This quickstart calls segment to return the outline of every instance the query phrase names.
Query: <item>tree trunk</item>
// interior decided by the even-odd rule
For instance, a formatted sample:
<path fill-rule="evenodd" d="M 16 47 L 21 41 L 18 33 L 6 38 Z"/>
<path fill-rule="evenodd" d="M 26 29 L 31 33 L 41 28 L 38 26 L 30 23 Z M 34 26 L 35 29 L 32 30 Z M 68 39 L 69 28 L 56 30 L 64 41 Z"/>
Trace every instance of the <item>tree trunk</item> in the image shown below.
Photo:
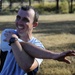
<path fill-rule="evenodd" d="M 0 0 L 0 13 L 2 10 L 2 0 Z"/>
<path fill-rule="evenodd" d="M 12 0 L 10 0 L 10 4 L 9 7 L 11 11 L 12 5 Z"/>
<path fill-rule="evenodd" d="M 38 0 L 38 4 L 39 3 L 42 1 Z"/>
<path fill-rule="evenodd" d="M 73 9 L 72 11 L 73 7 L 73 0 L 71 0 L 71 4 L 70 9 L 71 7 L 70 13 L 73 13 Z"/>
<path fill-rule="evenodd" d="M 21 0 L 21 7 L 23 4 L 24 0 Z"/>
<path fill-rule="evenodd" d="M 31 0 L 29 0 L 29 6 L 31 6 Z"/>
<path fill-rule="evenodd" d="M 56 0 L 56 13 L 59 13 L 59 0 Z"/>

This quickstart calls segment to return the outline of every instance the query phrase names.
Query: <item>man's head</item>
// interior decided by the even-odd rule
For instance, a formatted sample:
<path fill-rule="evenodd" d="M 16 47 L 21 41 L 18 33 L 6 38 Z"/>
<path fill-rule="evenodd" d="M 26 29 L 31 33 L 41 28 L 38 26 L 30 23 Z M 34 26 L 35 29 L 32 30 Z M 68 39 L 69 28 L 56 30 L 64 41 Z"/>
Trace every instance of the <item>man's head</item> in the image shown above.
<path fill-rule="evenodd" d="M 31 9 L 34 10 L 35 14 L 34 15 L 34 23 L 37 22 L 38 22 L 39 15 L 35 9 L 33 7 L 29 6 L 24 6 L 26 7 L 21 7 L 21 9 L 27 11 Z"/>
<path fill-rule="evenodd" d="M 32 23 L 38 22 L 39 15 L 35 9 L 31 6 L 22 6 L 21 9 L 25 11 L 27 11 L 31 9 L 35 12 L 34 15 L 34 20 L 33 18 L 34 22 Z"/>
<path fill-rule="evenodd" d="M 39 16 L 37 12 L 35 11 L 33 7 L 29 6 L 23 6 L 23 8 L 22 6 L 18 12 L 16 19 L 16 25 L 18 33 L 21 34 L 25 33 L 26 34 L 32 33 L 33 28 L 37 26 L 38 24 L 38 20 Z"/>

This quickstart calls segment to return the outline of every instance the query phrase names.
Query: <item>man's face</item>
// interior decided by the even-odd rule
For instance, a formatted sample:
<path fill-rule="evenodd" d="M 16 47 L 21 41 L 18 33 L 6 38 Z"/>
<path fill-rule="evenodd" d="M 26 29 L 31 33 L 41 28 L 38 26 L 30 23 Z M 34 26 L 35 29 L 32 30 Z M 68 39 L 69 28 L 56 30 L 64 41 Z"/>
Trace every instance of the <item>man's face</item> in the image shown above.
<path fill-rule="evenodd" d="M 33 9 L 27 10 L 29 11 L 25 11 L 21 9 L 20 9 L 17 15 L 16 20 L 16 24 L 17 30 L 19 35 L 25 35 L 30 33 L 31 31 L 32 33 L 33 27 L 34 15 L 35 13 Z"/>

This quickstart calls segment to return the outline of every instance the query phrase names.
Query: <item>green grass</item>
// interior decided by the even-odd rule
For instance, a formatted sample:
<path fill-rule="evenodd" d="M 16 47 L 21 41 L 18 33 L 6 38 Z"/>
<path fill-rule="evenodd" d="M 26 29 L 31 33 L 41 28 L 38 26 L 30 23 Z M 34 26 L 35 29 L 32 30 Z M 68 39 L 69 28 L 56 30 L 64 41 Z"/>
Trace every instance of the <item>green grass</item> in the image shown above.
<path fill-rule="evenodd" d="M 33 34 L 36 38 L 37 38 L 44 44 L 45 48 L 55 52 L 59 52 L 69 50 L 75 50 L 75 14 L 67 14 L 61 15 L 62 14 L 58 15 L 50 15 L 44 16 L 46 15 L 40 16 L 39 20 L 39 24 L 37 28 L 34 29 Z M 71 64 L 67 64 L 62 62 L 54 61 L 55 60 L 44 59 L 43 63 L 41 65 L 40 70 L 39 70 L 37 75 L 75 75 L 75 57 L 68 57 L 68 60 L 69 58 L 72 62 Z M 0 33 L 3 29 L 8 28 L 15 28 L 14 23 L 15 25 L 15 15 L 11 15 L 13 16 L 0 16 Z"/>

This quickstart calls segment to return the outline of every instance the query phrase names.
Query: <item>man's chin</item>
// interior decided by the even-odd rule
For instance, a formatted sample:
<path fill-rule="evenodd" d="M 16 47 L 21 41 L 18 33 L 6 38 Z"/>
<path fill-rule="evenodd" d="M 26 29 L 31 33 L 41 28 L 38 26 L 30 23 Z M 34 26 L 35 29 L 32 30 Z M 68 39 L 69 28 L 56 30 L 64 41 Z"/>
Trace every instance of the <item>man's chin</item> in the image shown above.
<path fill-rule="evenodd" d="M 19 36 L 24 36 L 24 34 L 23 33 L 19 33 Z"/>

